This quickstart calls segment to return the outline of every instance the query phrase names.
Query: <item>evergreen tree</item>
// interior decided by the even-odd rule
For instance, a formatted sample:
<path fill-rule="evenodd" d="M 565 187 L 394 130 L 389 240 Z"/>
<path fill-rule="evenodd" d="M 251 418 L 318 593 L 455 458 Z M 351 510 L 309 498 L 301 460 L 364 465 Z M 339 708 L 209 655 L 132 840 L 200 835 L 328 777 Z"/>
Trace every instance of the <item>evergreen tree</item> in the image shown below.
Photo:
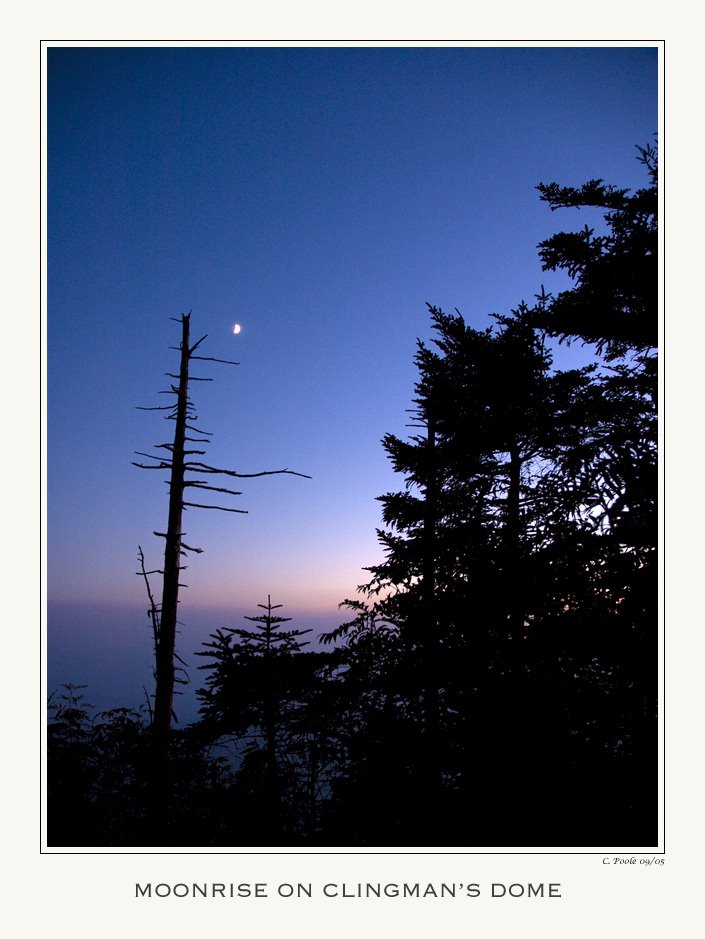
<path fill-rule="evenodd" d="M 435 336 L 433 347 L 418 344 L 414 434 L 407 441 L 388 434 L 382 443 L 405 488 L 382 496 L 384 562 L 374 566 L 355 620 L 330 635 L 347 640 L 350 668 L 344 679 L 348 692 L 358 691 L 359 738 L 379 741 L 387 762 L 369 762 L 373 748 L 350 754 L 356 765 L 347 772 L 347 794 L 367 792 L 371 819 L 374 773 L 385 790 L 407 777 L 396 792 L 398 831 L 414 831 L 427 845 L 442 832 L 449 843 L 557 843 L 565 834 L 541 827 L 522 807 L 528 799 L 538 812 L 570 814 L 573 842 L 612 839 L 648 843 L 655 823 L 656 426 L 655 359 L 655 152 L 640 151 L 653 185 L 633 196 L 595 180 L 578 190 L 539 186 L 550 206 L 600 205 L 606 209 L 606 235 L 560 233 L 540 246 L 545 268 L 566 269 L 577 283 L 555 298 L 542 292 L 533 308 L 524 304 L 486 330 L 469 329 L 461 316 L 430 307 Z M 581 370 L 555 371 L 546 336 L 594 344 L 595 362 Z M 502 810 L 503 833 L 489 830 L 466 810 L 475 800 Z M 382 648 L 374 689 L 352 680 Z M 614 779 L 614 800 L 591 798 L 606 772 Z M 403 734 L 406 719 L 416 732 Z M 406 753 L 394 746 L 403 738 Z"/>
<path fill-rule="evenodd" d="M 638 147 L 640 161 L 647 172 L 649 185 L 634 192 L 606 184 L 600 179 L 590 180 L 579 188 L 559 186 L 556 182 L 537 186 L 542 200 L 548 203 L 552 211 L 562 208 L 596 207 L 604 210 L 605 234 L 595 235 L 595 229 L 586 226 L 578 232 L 560 232 L 538 245 L 544 270 L 564 270 L 575 281 L 574 286 L 558 294 L 548 307 L 541 310 L 537 319 L 553 336 L 576 337 L 593 344 L 609 360 L 621 357 L 630 350 L 647 351 L 656 347 L 658 340 L 658 314 L 657 153 L 654 146 Z"/>
<path fill-rule="evenodd" d="M 272 605 L 269 595 L 266 604 L 259 604 L 263 614 L 245 617 L 256 628 L 225 628 L 216 630 L 199 654 L 213 660 L 200 668 L 209 671 L 205 687 L 197 692 L 202 702 L 201 713 L 213 737 L 233 736 L 238 742 L 240 763 L 237 775 L 237 794 L 249 808 L 250 821 L 244 825 L 251 837 L 265 839 L 257 843 L 273 844 L 284 841 L 299 827 L 298 787 L 300 782 L 303 738 L 308 729 L 301 716 L 306 709 L 306 700 L 316 682 L 316 656 L 301 651 L 309 642 L 300 640 L 310 629 L 282 629 L 290 619 L 275 613 L 282 605 Z M 241 805 L 237 812 L 240 819 L 248 814 Z M 312 771 L 311 756 L 308 752 L 307 774 Z M 247 837 L 241 829 L 236 838 Z"/>

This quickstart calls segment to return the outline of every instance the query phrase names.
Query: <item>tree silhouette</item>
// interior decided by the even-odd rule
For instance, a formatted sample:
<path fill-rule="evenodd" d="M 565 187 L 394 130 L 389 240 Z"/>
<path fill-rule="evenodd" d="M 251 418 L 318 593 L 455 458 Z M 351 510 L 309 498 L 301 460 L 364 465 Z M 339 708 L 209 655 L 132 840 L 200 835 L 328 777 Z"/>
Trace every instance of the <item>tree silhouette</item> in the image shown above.
<path fill-rule="evenodd" d="M 275 613 L 282 605 L 272 605 L 269 595 L 266 604 L 258 604 L 263 614 L 245 617 L 256 628 L 224 628 L 216 630 L 198 654 L 212 660 L 201 667 L 209 672 L 205 687 L 197 692 L 202 702 L 201 711 L 214 736 L 232 735 L 241 743 L 239 772 L 241 796 L 250 805 L 252 820 L 263 843 L 275 843 L 285 837 L 293 824 L 290 810 L 296 763 L 300 755 L 301 733 L 308 734 L 308 718 L 303 729 L 301 714 L 316 682 L 315 673 L 318 657 L 301 652 L 308 642 L 300 640 L 312 629 L 282 629 L 283 625 L 291 620 Z"/>
<path fill-rule="evenodd" d="M 655 823 L 655 663 L 656 375 L 651 318 L 655 301 L 655 187 L 631 195 L 598 182 L 573 191 L 540 186 L 551 205 L 603 205 L 608 235 L 555 236 L 541 246 L 545 267 L 565 267 L 577 283 L 555 299 L 542 291 L 533 307 L 524 304 L 486 330 L 470 329 L 461 316 L 429 307 L 435 334 L 433 345 L 418 344 L 414 432 L 408 441 L 388 434 L 382 442 L 395 470 L 405 478 L 405 489 L 380 496 L 386 528 L 378 533 L 386 555 L 361 590 L 367 602 L 347 602 L 358 616 L 327 636 L 347 643 L 350 666 L 343 681 L 354 694 L 354 675 L 373 671 L 375 690 L 359 682 L 356 738 L 370 745 L 348 745 L 355 764 L 334 789 L 338 815 L 350 808 L 354 792 L 366 791 L 365 812 L 357 815 L 358 843 L 375 843 L 374 825 L 384 827 L 374 805 L 375 775 L 381 789 L 395 792 L 397 843 L 451 843 L 558 843 L 564 834 L 535 820 L 562 812 L 570 816 L 574 841 L 650 843 Z M 555 371 L 546 335 L 593 343 L 597 351 L 593 365 L 570 371 Z M 478 802 L 502 814 L 501 826 L 492 830 L 467 809 Z M 605 773 L 614 781 L 613 798 L 594 798 Z M 640 152 L 655 186 L 655 153 L 647 149 Z M 385 656 L 370 660 L 370 651 L 384 648 Z M 404 737 L 405 720 L 417 729 Z"/>
<path fill-rule="evenodd" d="M 638 147 L 640 161 L 648 173 L 649 185 L 633 193 L 604 183 L 601 179 L 590 180 L 578 189 L 560 186 L 554 182 L 537 186 L 542 200 L 548 203 L 552 211 L 563 208 L 597 207 L 604 210 L 605 234 L 595 236 L 594 230 L 586 226 L 579 232 L 560 232 L 538 245 L 544 270 L 565 270 L 576 283 L 573 287 L 560 293 L 536 319 L 550 334 L 563 337 L 576 337 L 595 344 L 608 361 L 624 355 L 627 350 L 647 350 L 657 347 L 658 280 L 657 191 L 658 168 L 656 147 Z"/>
<path fill-rule="evenodd" d="M 48 789 L 48 843 L 54 846 L 111 846 L 126 847 L 151 844 L 155 828 L 153 822 L 152 733 L 144 708 L 117 707 L 96 714 L 86 699 L 84 687 L 68 684 L 57 690 L 50 698 L 47 753 Z M 223 757 L 212 751 L 197 725 L 171 732 L 171 784 L 169 825 L 174 843 L 196 845 L 221 843 L 221 807 L 223 793 L 232 782 L 232 771 Z"/>
<path fill-rule="evenodd" d="M 140 410 L 168 410 L 167 419 L 175 422 L 173 441 L 156 445 L 156 449 L 167 450 L 168 457 L 139 452 L 153 463 L 134 463 L 138 468 L 169 471 L 169 506 L 166 532 L 154 532 L 165 539 L 163 570 L 153 572 L 140 571 L 146 582 L 149 573 L 161 573 L 163 581 L 161 604 L 157 607 L 150 591 L 150 612 L 155 630 L 155 667 L 156 689 L 152 728 L 154 745 L 156 792 L 161 793 L 167 784 L 169 737 L 172 722 L 174 689 L 176 679 L 175 658 L 175 645 L 182 559 L 190 552 L 201 553 L 202 549 L 189 545 L 183 540 L 182 521 L 184 510 L 190 508 L 209 509 L 242 514 L 245 510 L 218 505 L 186 501 L 186 489 L 237 496 L 242 493 L 225 487 L 210 484 L 214 477 L 247 478 L 279 474 L 306 476 L 287 469 L 246 473 L 215 467 L 195 458 L 206 454 L 206 450 L 189 448 L 188 443 L 208 444 L 212 433 L 197 426 L 197 416 L 189 392 L 190 382 L 213 380 L 190 375 L 192 361 L 207 361 L 235 365 L 231 361 L 195 354 L 207 335 L 190 344 L 190 312 L 181 316 L 180 365 L 178 374 L 166 373 L 176 381 L 165 394 L 175 395 L 175 404 Z M 192 472 L 207 479 L 192 478 Z M 164 805 L 160 794 L 159 804 Z"/>

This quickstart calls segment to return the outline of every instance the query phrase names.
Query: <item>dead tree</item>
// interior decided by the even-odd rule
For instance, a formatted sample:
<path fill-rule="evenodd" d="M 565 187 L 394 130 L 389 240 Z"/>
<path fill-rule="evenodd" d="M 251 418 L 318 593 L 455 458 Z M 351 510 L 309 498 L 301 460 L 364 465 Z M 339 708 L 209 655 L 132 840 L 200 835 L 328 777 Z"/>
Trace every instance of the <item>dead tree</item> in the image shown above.
<path fill-rule="evenodd" d="M 163 570 L 146 572 L 143 564 L 139 575 L 145 578 L 150 596 L 150 612 L 155 634 L 155 679 L 156 685 L 152 727 L 155 762 L 155 776 L 160 777 L 162 785 L 166 779 L 176 677 L 175 661 L 178 657 L 175 648 L 181 570 L 186 569 L 181 560 L 190 552 L 201 553 L 202 549 L 190 546 L 183 540 L 182 517 L 185 508 L 209 509 L 246 514 L 246 510 L 186 500 L 187 489 L 237 496 L 242 494 L 235 490 L 211 484 L 215 477 L 251 478 L 282 473 L 311 478 L 287 469 L 246 473 L 214 467 L 198 459 L 206 454 L 205 450 L 191 448 L 189 444 L 207 444 L 212 433 L 196 426 L 198 419 L 189 395 L 189 382 L 194 381 L 210 381 L 214 379 L 190 376 L 190 364 L 196 360 L 235 365 L 239 363 L 195 354 L 207 335 L 190 345 L 190 311 L 174 321 L 181 323 L 182 335 L 180 346 L 180 368 L 178 374 L 165 373 L 178 382 L 162 393 L 175 396 L 175 403 L 166 406 L 138 408 L 142 410 L 168 411 L 165 417 L 175 423 L 173 442 L 156 445 L 156 449 L 166 451 L 166 456 L 135 451 L 152 462 L 132 464 L 142 469 L 168 471 L 169 506 L 166 532 L 153 532 L 165 540 Z M 147 578 L 150 573 L 162 574 L 163 583 L 161 604 L 157 605 L 152 597 Z"/>

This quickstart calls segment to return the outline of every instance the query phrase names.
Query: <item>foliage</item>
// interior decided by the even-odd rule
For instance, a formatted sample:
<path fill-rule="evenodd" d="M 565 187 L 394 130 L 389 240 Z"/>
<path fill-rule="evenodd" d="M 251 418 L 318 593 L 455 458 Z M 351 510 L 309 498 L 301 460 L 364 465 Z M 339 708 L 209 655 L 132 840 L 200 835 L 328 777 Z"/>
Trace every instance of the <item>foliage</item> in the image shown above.
<path fill-rule="evenodd" d="M 84 696 L 85 686 L 66 684 L 50 697 L 47 751 L 47 787 L 48 844 L 52 846 L 129 846 L 149 844 L 151 781 L 151 729 L 143 709 L 115 708 L 95 714 Z M 227 762 L 207 745 L 197 726 L 174 732 L 172 744 L 172 792 L 168 807 L 171 824 L 171 844 L 198 844 L 218 839 L 220 827 L 219 797 L 231 774 Z"/>
<path fill-rule="evenodd" d="M 658 247 L 657 224 L 657 154 L 654 146 L 638 147 L 640 161 L 647 170 L 649 185 L 634 192 L 605 184 L 601 179 L 591 180 L 578 189 L 542 183 L 537 188 L 552 211 L 562 208 L 597 207 L 603 209 L 607 232 L 599 236 L 588 226 L 577 232 L 560 232 L 538 245 L 544 270 L 565 270 L 575 282 L 575 286 L 559 294 L 550 305 L 547 316 L 540 315 L 536 320 L 552 335 L 578 338 L 595 344 L 608 361 L 621 357 L 629 350 L 645 351 L 657 346 L 658 281 L 656 260 Z"/>
<path fill-rule="evenodd" d="M 290 618 L 278 616 L 269 596 L 266 604 L 259 604 L 265 614 L 245 618 L 256 624 L 255 628 L 216 629 L 200 654 L 212 660 L 201 668 L 208 670 L 205 687 L 198 692 L 202 702 L 203 722 L 213 740 L 228 738 L 236 743 L 239 767 L 234 795 L 239 808 L 230 821 L 240 838 L 249 837 L 262 844 L 286 843 L 302 836 L 302 826 L 315 829 L 318 804 L 326 787 L 326 773 L 333 757 L 330 746 L 327 699 L 335 657 L 301 651 L 307 643 L 300 639 L 312 630 L 281 629 Z"/>

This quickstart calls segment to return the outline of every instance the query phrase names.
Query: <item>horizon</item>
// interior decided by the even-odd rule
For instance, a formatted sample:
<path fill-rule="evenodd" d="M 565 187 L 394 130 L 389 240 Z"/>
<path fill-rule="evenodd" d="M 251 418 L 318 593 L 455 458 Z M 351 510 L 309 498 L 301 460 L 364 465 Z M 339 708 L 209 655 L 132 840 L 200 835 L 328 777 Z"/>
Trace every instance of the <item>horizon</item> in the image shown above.
<path fill-rule="evenodd" d="M 49 603 L 48 611 L 52 624 L 48 637 L 47 693 L 59 695 L 66 684 L 85 686 L 84 695 L 96 714 L 117 707 L 140 708 L 146 701 L 144 691 L 153 692 L 153 640 L 151 623 L 147 616 L 148 603 L 145 595 L 144 603 L 97 603 L 89 601 L 74 603 Z M 202 673 L 198 670 L 206 661 L 196 656 L 216 628 L 241 628 L 249 625 L 244 617 L 260 613 L 256 602 L 251 609 L 235 610 L 199 607 L 193 610 L 180 628 L 179 656 L 187 663 L 190 683 L 180 687 L 175 709 L 180 726 L 193 722 L 199 717 L 196 690 L 202 686 Z M 305 651 L 323 651 L 319 637 L 352 617 L 340 609 L 336 618 L 328 611 L 309 612 L 289 609 L 285 603 L 279 614 L 291 617 L 291 628 L 312 628 Z"/>

